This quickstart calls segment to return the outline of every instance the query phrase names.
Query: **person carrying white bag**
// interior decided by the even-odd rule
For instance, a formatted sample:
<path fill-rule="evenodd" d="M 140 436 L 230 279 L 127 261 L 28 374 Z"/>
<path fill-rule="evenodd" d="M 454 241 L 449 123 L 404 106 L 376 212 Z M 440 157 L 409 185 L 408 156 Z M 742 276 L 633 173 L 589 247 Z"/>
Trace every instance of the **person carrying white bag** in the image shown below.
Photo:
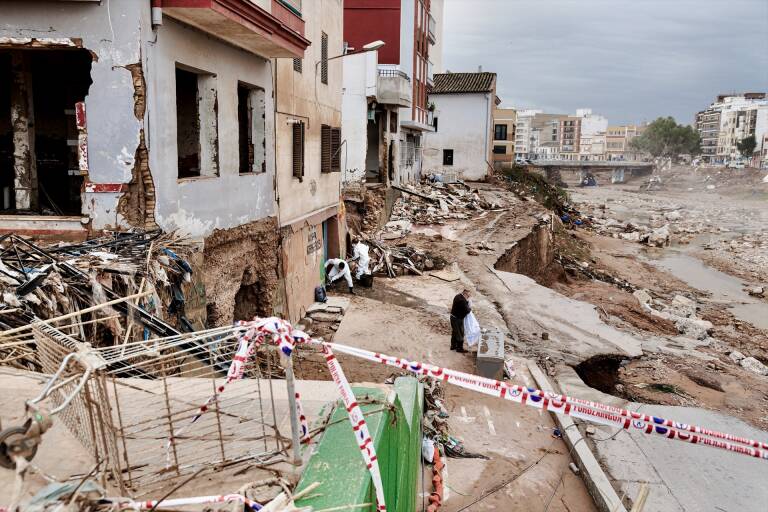
<path fill-rule="evenodd" d="M 471 312 L 464 318 L 464 327 L 466 343 L 470 347 L 477 345 L 481 337 L 481 329 L 479 323 L 476 318 L 473 312 L 469 311 Z"/>
<path fill-rule="evenodd" d="M 464 321 L 471 312 L 469 301 L 471 293 L 468 289 L 465 289 L 454 297 L 450 314 L 451 332 L 451 349 L 461 353 L 466 352 L 463 346 L 465 336 Z"/>

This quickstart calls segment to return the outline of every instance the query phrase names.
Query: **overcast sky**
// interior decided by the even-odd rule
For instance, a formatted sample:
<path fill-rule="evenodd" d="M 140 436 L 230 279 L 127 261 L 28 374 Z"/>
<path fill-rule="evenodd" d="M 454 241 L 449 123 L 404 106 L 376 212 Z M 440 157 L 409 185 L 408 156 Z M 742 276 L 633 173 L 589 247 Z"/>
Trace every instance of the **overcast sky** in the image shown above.
<path fill-rule="evenodd" d="M 684 124 L 691 123 L 696 112 L 707 106 L 719 92 L 768 91 L 768 0 L 445 0 L 444 67 L 452 72 L 476 71 L 480 64 L 484 70 L 498 73 L 498 94 L 506 107 L 539 108 L 551 113 L 574 113 L 575 109 L 585 107 L 606 116 L 612 124 L 641 122 L 670 114 Z"/>

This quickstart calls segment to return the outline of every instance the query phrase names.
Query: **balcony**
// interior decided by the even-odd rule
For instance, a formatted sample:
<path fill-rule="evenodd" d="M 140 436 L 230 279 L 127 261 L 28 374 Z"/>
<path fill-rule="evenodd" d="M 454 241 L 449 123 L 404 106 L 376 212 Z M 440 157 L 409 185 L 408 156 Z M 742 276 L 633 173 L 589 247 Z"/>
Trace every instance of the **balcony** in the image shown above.
<path fill-rule="evenodd" d="M 431 44 L 436 44 L 436 21 L 432 14 L 429 14 L 428 23 L 428 39 Z"/>
<path fill-rule="evenodd" d="M 383 104 L 395 105 L 401 107 L 411 107 L 412 93 L 412 88 L 410 79 L 406 73 L 394 68 L 385 68 L 383 67 L 378 69 L 377 99 L 378 103 Z"/>
<path fill-rule="evenodd" d="M 302 58 L 311 41 L 304 37 L 304 21 L 300 16 L 301 0 L 258 0 L 254 2 L 246 0 L 197 0 L 193 2 L 186 0 L 161 0 L 164 15 L 196 28 L 208 34 L 254 54 L 267 58 L 291 57 Z"/>

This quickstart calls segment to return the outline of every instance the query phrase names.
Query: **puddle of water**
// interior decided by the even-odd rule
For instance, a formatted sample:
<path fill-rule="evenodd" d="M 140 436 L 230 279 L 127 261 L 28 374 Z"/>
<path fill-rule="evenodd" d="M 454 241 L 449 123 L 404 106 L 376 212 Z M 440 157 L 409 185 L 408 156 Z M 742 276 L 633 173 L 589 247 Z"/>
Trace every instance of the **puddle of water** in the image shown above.
<path fill-rule="evenodd" d="M 768 329 L 768 303 L 750 296 L 743 289 L 742 281 L 738 279 L 706 265 L 696 258 L 677 252 L 666 252 L 662 257 L 648 259 L 650 263 L 669 272 L 692 287 L 710 293 L 713 301 L 721 302 L 739 319 L 762 329 Z"/>

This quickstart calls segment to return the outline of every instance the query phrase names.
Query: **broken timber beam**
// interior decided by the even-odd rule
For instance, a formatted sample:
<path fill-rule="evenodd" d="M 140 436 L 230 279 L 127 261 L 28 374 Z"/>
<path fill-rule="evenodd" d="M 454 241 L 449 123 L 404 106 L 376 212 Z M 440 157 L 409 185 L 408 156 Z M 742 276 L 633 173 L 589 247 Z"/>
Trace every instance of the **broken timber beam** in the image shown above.
<path fill-rule="evenodd" d="M 434 203 L 438 203 L 438 199 L 420 193 L 412 190 L 394 185 L 391 185 L 391 188 L 395 189 L 408 194 L 414 195 L 421 198 Z"/>

